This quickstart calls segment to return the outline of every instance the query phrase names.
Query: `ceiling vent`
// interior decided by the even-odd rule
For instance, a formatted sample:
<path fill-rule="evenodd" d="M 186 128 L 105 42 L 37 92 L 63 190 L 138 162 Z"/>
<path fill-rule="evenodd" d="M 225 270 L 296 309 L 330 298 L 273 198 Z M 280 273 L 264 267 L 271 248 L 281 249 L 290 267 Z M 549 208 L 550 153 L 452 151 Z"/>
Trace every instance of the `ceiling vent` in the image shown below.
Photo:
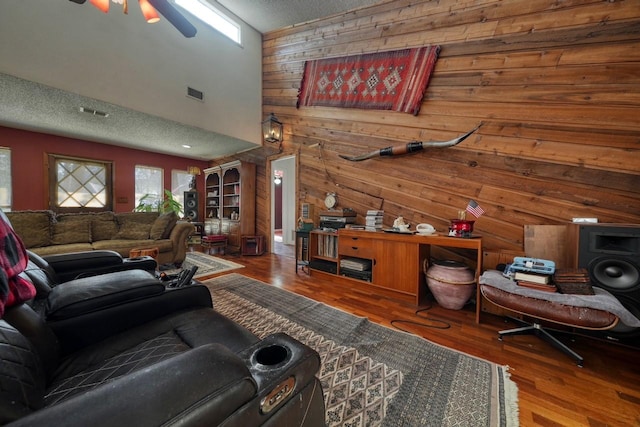
<path fill-rule="evenodd" d="M 81 112 L 105 118 L 109 116 L 109 113 L 102 111 L 97 110 L 86 107 L 80 107 L 79 110 Z"/>
<path fill-rule="evenodd" d="M 204 99 L 204 93 L 193 88 L 189 87 L 187 89 L 187 96 L 194 99 L 201 101 L 205 100 Z"/>

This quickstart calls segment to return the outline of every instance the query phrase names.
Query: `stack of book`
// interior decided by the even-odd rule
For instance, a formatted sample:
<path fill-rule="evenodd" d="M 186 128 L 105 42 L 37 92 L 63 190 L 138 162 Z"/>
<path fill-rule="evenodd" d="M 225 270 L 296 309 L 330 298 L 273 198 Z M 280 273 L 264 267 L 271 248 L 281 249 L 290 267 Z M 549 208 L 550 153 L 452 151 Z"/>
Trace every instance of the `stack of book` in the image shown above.
<path fill-rule="evenodd" d="M 562 294 L 567 294 L 593 295 L 595 294 L 592 287 L 588 271 L 584 268 L 578 269 L 559 269 L 555 271 L 553 279 Z"/>
<path fill-rule="evenodd" d="M 380 210 L 368 210 L 365 220 L 365 231 L 380 231 L 383 227 L 383 215 L 384 211 Z"/>
<path fill-rule="evenodd" d="M 340 267 L 346 269 L 357 271 L 362 271 L 371 270 L 372 263 L 370 259 L 366 259 L 351 257 L 345 257 L 340 259 Z"/>
<path fill-rule="evenodd" d="M 515 271 L 514 278 L 519 286 L 521 286 L 533 289 L 550 292 L 556 292 L 557 290 L 555 284 L 551 280 L 551 275 L 531 272 Z"/>

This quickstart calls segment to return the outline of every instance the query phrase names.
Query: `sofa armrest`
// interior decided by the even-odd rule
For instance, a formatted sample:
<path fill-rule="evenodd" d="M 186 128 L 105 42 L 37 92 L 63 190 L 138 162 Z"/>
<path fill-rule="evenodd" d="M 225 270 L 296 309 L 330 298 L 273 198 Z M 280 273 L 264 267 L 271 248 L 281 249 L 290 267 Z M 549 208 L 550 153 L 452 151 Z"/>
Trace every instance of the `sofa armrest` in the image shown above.
<path fill-rule="evenodd" d="M 130 425 L 145 426 L 171 425 L 177 422 L 184 426 L 195 425 L 219 425 L 235 411 L 255 396 L 255 385 L 246 366 L 240 358 L 220 344 L 209 344 L 191 350 L 143 369 L 101 385 L 87 392 L 75 396 L 58 404 L 45 408 L 20 419 L 8 426 L 41 426 L 63 425 L 67 426 L 118 427 Z"/>
<path fill-rule="evenodd" d="M 105 274 L 78 279 L 63 283 L 55 287 L 49 294 L 47 298 L 47 320 L 60 320 L 115 306 L 135 300 L 159 294 L 165 291 L 164 285 L 148 272 L 141 270 L 131 270 Z"/>
<path fill-rule="evenodd" d="M 94 267 L 98 268 L 106 266 L 116 265 L 122 263 L 123 259 L 121 255 L 114 251 L 106 250 L 98 250 L 94 251 L 89 251 L 75 252 L 60 254 L 45 255 L 42 258 L 46 260 L 56 272 L 62 272 L 79 268 L 86 269 Z"/>
<path fill-rule="evenodd" d="M 134 300 L 124 301 L 120 304 L 86 312 L 75 316 L 57 320 L 47 318 L 47 323 L 58 338 L 62 353 L 67 354 L 73 352 L 123 331 L 180 311 L 201 308 L 212 308 L 212 301 L 210 292 L 205 285 L 192 285 L 179 288 L 165 288 L 163 292 Z"/>
<path fill-rule="evenodd" d="M 235 415 L 239 425 L 261 425 L 270 417 L 286 406 L 286 402 L 295 396 L 299 396 L 303 389 L 316 380 L 315 376 L 320 368 L 320 357 L 316 351 L 284 333 L 275 333 L 239 353 L 240 357 L 244 359 L 258 388 L 258 398 L 254 399 L 251 405 L 247 405 Z"/>
<path fill-rule="evenodd" d="M 195 226 L 188 222 L 178 221 L 170 233 L 169 238 L 172 242 L 174 256 L 173 258 L 175 263 L 179 264 L 183 262 L 186 257 L 187 243 L 189 237 L 195 230 Z"/>

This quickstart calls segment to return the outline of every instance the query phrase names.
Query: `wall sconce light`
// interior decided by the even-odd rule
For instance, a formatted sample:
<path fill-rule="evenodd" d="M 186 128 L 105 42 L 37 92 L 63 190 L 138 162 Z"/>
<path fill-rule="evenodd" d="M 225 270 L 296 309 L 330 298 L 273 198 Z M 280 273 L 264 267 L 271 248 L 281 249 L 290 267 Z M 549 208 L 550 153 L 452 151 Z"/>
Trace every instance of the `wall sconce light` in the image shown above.
<path fill-rule="evenodd" d="M 270 113 L 270 116 L 266 120 L 262 122 L 263 136 L 265 142 L 272 143 L 279 143 L 279 150 L 282 151 L 283 131 L 283 124 L 277 119 L 273 113 Z"/>
<path fill-rule="evenodd" d="M 189 174 L 193 176 L 192 177 L 190 185 L 190 190 L 195 191 L 196 189 L 196 176 L 200 175 L 201 171 L 199 167 L 195 166 L 189 166 L 187 170 L 188 175 Z"/>

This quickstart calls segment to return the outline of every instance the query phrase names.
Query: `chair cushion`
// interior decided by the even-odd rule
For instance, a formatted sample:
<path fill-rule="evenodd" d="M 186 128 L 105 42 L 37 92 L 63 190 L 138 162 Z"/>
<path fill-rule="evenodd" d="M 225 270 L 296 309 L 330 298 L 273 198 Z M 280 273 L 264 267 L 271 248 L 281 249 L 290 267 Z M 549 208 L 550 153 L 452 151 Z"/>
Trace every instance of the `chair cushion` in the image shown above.
<path fill-rule="evenodd" d="M 618 319 L 614 314 L 606 311 L 585 307 L 571 306 L 535 298 L 527 297 L 507 292 L 497 288 L 487 285 L 481 285 L 481 291 L 483 296 L 489 301 L 499 306 L 522 314 L 541 319 L 576 327 L 595 329 L 606 329 L 615 325 Z"/>
<path fill-rule="evenodd" d="M 222 344 L 232 352 L 237 353 L 260 341 L 255 335 L 213 310 L 206 308 L 170 315 L 127 331 L 79 351 L 65 358 L 60 364 L 53 376 L 45 397 L 47 405 L 55 403 L 101 384 L 143 368 L 194 348 L 210 344 Z M 212 380 L 216 377 L 216 372 L 208 372 Z"/>

